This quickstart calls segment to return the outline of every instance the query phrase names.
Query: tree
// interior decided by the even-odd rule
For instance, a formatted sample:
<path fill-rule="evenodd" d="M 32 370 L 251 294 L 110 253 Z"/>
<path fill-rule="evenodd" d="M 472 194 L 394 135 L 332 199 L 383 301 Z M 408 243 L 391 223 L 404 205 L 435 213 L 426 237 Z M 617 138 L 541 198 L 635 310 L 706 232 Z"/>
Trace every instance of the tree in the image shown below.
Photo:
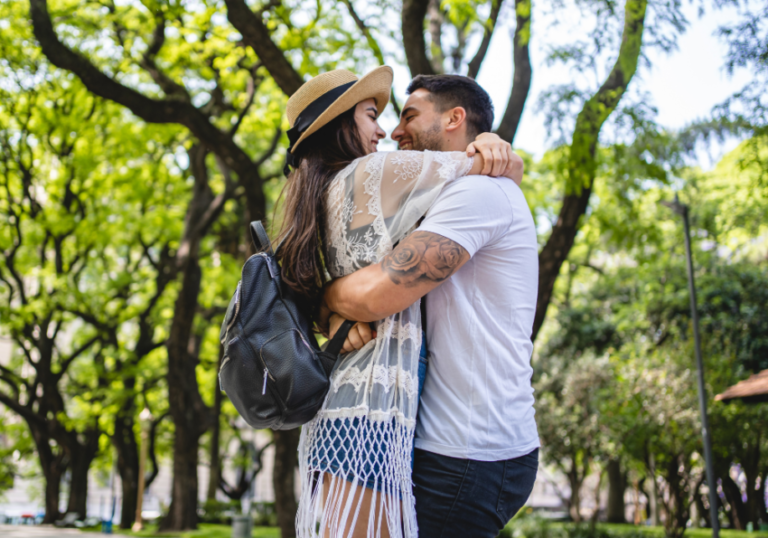
<path fill-rule="evenodd" d="M 636 71 L 641 54 L 648 3 L 644 0 L 628 0 L 624 5 L 624 22 L 616 59 L 600 87 L 588 97 L 584 97 L 571 134 L 566 163 L 563 171 L 565 191 L 560 208 L 550 234 L 539 255 L 539 286 L 537 308 L 533 330 L 534 340 L 543 323 L 561 267 L 567 258 L 588 207 L 598 165 L 597 154 L 598 140 L 603 126 L 610 115 L 616 110 Z M 443 53 L 439 38 L 443 14 L 428 10 L 429 0 L 409 0 L 403 3 L 402 18 L 402 35 L 407 60 L 412 76 L 441 72 Z M 515 1 L 516 28 L 513 40 L 514 78 L 509 101 L 498 132 L 512 142 L 528 95 L 532 73 L 528 50 L 531 37 L 530 22 L 532 15 L 532 6 L 529 0 Z M 477 74 L 487 49 L 487 41 L 495 28 L 501 2 L 493 3 L 490 16 L 484 23 L 484 35 L 479 49 L 468 65 L 468 74 L 473 77 Z M 449 2 L 449 19 L 459 36 L 466 33 L 469 22 L 462 11 L 473 2 Z M 612 42 L 604 30 L 605 21 L 600 21 L 593 33 L 594 40 Z M 431 42 L 432 58 L 430 62 L 423 28 L 425 19 L 429 20 L 432 38 Z M 562 58 L 573 58 L 576 47 L 586 48 L 583 43 L 568 50 L 557 51 L 553 54 Z M 609 20 L 616 15 L 609 9 L 598 8 L 598 16 Z M 657 10 L 672 9 L 672 19 L 679 13 L 678 6 L 674 5 L 655 6 Z M 459 47 L 453 53 L 454 58 L 463 58 L 462 38 L 458 38 Z M 462 61 L 454 61 L 454 71 L 458 71 Z M 558 103 L 564 101 L 563 94 L 559 93 Z"/>
<path fill-rule="evenodd" d="M 264 77 L 258 71 L 265 68 L 284 91 L 297 88 L 301 78 L 291 70 L 286 79 L 280 74 L 287 64 L 282 54 L 274 55 L 276 47 L 270 40 L 244 32 L 245 40 L 260 55 L 257 59 L 249 49 L 232 41 L 231 30 L 221 25 L 214 9 L 197 14 L 164 3 L 150 7 L 108 4 L 106 16 L 98 3 L 80 6 L 76 17 L 70 17 L 62 31 L 77 27 L 83 37 L 94 33 L 105 19 L 112 33 L 107 37 L 125 55 L 115 72 L 132 75 L 151 84 L 153 90 L 143 93 L 103 73 L 111 59 L 92 54 L 90 58 L 64 44 L 53 24 L 45 0 L 31 0 L 30 15 L 36 37 L 46 58 L 56 66 L 73 72 L 92 93 L 125 106 L 140 118 L 153 123 L 175 123 L 185 126 L 198 141 L 189 151 L 189 159 L 196 185 L 186 218 L 186 227 L 173 264 L 181 281 L 167 343 L 169 404 L 175 428 L 173 501 L 163 527 L 177 529 L 194 528 L 196 521 L 196 471 L 198 439 L 211 423 L 209 410 L 201 399 L 196 377 L 197 356 L 188 352 L 188 344 L 193 333 L 201 276 L 198 259 L 200 242 L 220 212 L 224 202 L 239 188 L 245 198 L 249 219 L 264 218 L 266 206 L 262 185 L 270 176 L 261 170 L 278 144 L 280 133 L 274 120 L 282 115 L 279 99 L 269 106 L 270 84 L 260 93 Z M 212 152 L 226 181 L 224 190 L 215 196 L 209 185 L 206 158 Z M 242 3 L 230 2 L 229 8 L 245 8 L 245 16 L 232 16 L 235 25 L 250 24 L 259 32 L 265 27 L 260 18 Z M 239 128 L 246 123 L 251 125 L 251 133 L 270 126 L 274 136 L 266 139 L 238 135 Z M 256 119 L 247 115 L 256 99 L 272 110 L 272 114 Z M 288 447 L 283 451 L 279 433 L 276 438 L 278 452 L 295 458 L 295 435 L 287 433 Z M 295 504 L 277 508 L 292 521 Z M 141 31 L 144 21 L 152 22 L 154 29 L 148 36 Z M 241 148 L 246 142 L 252 150 L 261 151 L 255 159 Z M 313 30 L 297 28 L 292 32 L 301 38 Z M 292 485 L 292 470 L 279 485 Z M 145 46 L 139 53 L 132 48 L 137 42 Z M 182 50 L 185 61 L 175 61 Z M 175 39 L 168 36 L 171 27 L 176 34 Z M 202 97 L 208 100 L 196 106 Z"/>
<path fill-rule="evenodd" d="M 93 101 L 76 92 L 55 93 L 35 90 L 21 95 L 4 110 L 0 130 L 0 163 L 4 192 L 1 203 L 6 226 L 1 248 L 0 281 L 4 294 L 2 318 L 9 321 L 4 328 L 16 345 L 17 355 L 8 366 L 0 367 L 0 376 L 7 390 L 0 394 L 0 401 L 25 420 L 33 436 L 46 480 L 46 519 L 52 522 L 58 515 L 58 489 L 61 476 L 68 467 L 71 475 L 68 510 L 84 516 L 87 490 L 87 471 L 98 450 L 102 428 L 96 414 L 89 413 L 86 407 L 103 405 L 103 395 L 98 391 L 102 378 L 92 373 L 103 371 L 108 335 L 101 333 L 98 327 L 85 325 L 72 311 L 83 305 L 77 299 L 92 295 L 99 286 L 94 284 L 93 264 L 95 257 L 110 258 L 111 239 L 118 235 L 103 223 L 112 208 L 100 204 L 109 189 L 89 192 L 94 198 L 84 196 L 84 186 L 98 175 L 96 164 L 68 121 L 62 121 L 61 114 L 73 122 L 97 113 L 102 121 L 110 122 L 110 115 L 95 111 Z M 77 373 L 78 361 L 92 360 L 91 375 L 82 376 Z M 104 291 L 119 294 L 124 283 L 111 282 L 115 287 Z M 49 114 L 41 104 L 49 98 L 54 103 Z M 98 235 L 98 229 L 115 235 Z M 79 401 L 71 402 L 70 396 L 75 394 Z M 97 141 L 97 131 L 90 133 Z"/>
<path fill-rule="evenodd" d="M 196 7 L 159 1 L 139 4 L 80 2 L 76 10 L 65 0 L 29 0 L 29 18 L 42 54 L 51 64 L 77 77 L 90 93 L 124 107 L 145 122 L 180 125 L 189 166 L 180 166 L 193 184 L 179 243 L 167 252 L 173 301 L 165 345 L 168 363 L 166 382 L 175 435 L 173 500 L 165 528 L 182 529 L 195 527 L 197 450 L 202 432 L 215 427 L 220 401 L 212 397 L 213 411 L 205 399 L 213 380 L 201 363 L 213 370 L 216 355 L 204 344 L 216 315 L 207 315 L 215 300 L 203 305 L 206 257 L 222 208 L 229 199 L 244 208 L 243 221 L 266 217 L 267 199 L 265 188 L 280 170 L 274 151 L 283 138 L 280 129 L 283 104 L 308 75 L 339 66 L 361 70 L 374 59 L 380 62 L 391 55 L 379 44 L 391 39 L 402 46 L 412 75 L 450 70 L 477 76 L 505 7 L 514 8 L 516 27 L 513 41 L 515 69 L 512 90 L 498 132 L 513 141 L 528 96 L 532 72 L 528 51 L 533 7 L 530 1 L 501 2 L 406 0 L 399 15 L 389 3 L 344 3 L 345 11 L 328 2 L 247 4 L 244 0 L 225 0 L 224 5 L 205 1 Z M 602 130 L 609 117 L 632 122 L 636 137 L 650 124 L 639 106 L 620 107 L 637 70 L 640 57 L 648 47 L 670 47 L 684 24 L 676 2 L 648 3 L 644 0 L 626 0 L 621 11 L 612 4 L 590 3 L 595 26 L 586 35 L 593 46 L 583 43 L 553 51 L 552 60 L 565 59 L 584 71 L 605 63 L 604 76 L 587 88 L 573 86 L 554 88 L 543 101 L 551 116 L 573 119 L 553 170 L 561 197 L 555 200 L 550 231 L 540 255 L 541 273 L 534 339 L 541 328 L 561 270 L 585 225 L 594 190 L 621 182 L 621 176 L 602 173 L 611 152 L 598 149 Z M 275 432 L 277 510 L 283 536 L 292 536 L 296 501 L 293 494 L 298 432 Z M 636 157 L 647 137 L 634 147 L 617 144 L 611 149 Z M 467 46 L 472 33 L 481 33 L 479 46 L 467 57 Z M 653 146 L 654 157 L 665 160 L 664 145 Z M 399 28 L 388 34 L 388 20 L 400 20 Z M 665 169 L 659 166 L 653 174 L 665 176 Z M 571 106 L 576 114 L 559 114 Z M 593 64 L 581 62 L 585 58 L 597 58 Z M 649 14 L 655 25 L 648 31 Z"/>
<path fill-rule="evenodd" d="M 122 526 L 130 527 L 135 510 L 138 463 L 138 449 L 134 430 L 137 396 L 152 389 L 166 369 L 157 356 L 146 359 L 163 344 L 160 328 L 166 322 L 157 310 L 175 274 L 171 252 L 180 230 L 187 188 L 181 176 L 170 171 L 169 160 L 178 145 L 174 128 L 139 129 L 116 107 L 93 97 L 78 83 L 64 79 L 55 84 L 46 81 L 52 73 L 34 48 L 19 46 L 32 32 L 22 24 L 17 25 L 19 36 L 5 34 L 2 42 L 9 84 L 4 89 L 2 139 L 4 180 L 3 215 L 11 225 L 4 240 L 5 298 L 4 326 L 27 353 L 26 362 L 37 370 L 38 381 L 29 378 L 19 360 L 10 365 L 4 376 L 16 412 L 24 412 L 25 393 L 42 382 L 48 407 L 39 407 L 35 397 L 25 402 L 56 436 L 39 434 L 40 442 L 53 447 L 54 461 L 45 461 L 48 519 L 56 519 L 60 476 L 68 467 L 72 474 L 69 509 L 84 514 L 88 471 L 102 432 L 110 435 L 115 446 L 123 490 Z M 60 355 L 85 333 L 92 350 L 82 349 L 80 358 Z M 46 362 L 33 364 L 39 346 L 52 357 Z M 41 323 L 51 323 L 51 330 L 39 337 Z M 158 473 L 155 465 L 148 482 Z M 39 456 L 47 458 L 45 446 Z"/>
<path fill-rule="evenodd" d="M 233 500 L 240 500 L 249 491 L 254 480 L 263 467 L 262 460 L 263 453 L 268 447 L 273 445 L 272 440 L 258 449 L 253 442 L 244 441 L 237 431 L 236 437 L 239 443 L 238 455 L 232 460 L 237 466 L 237 481 L 235 485 L 231 485 L 221 477 L 219 479 L 219 485 L 226 496 Z"/>
<path fill-rule="evenodd" d="M 603 353 L 609 357 L 609 384 L 593 383 L 601 403 L 590 416 L 605 439 L 603 459 L 619 457 L 630 467 L 641 465 L 652 482 L 648 490 L 650 498 L 657 491 L 669 536 L 681 536 L 689 519 L 691 498 L 698 504 L 700 517 L 708 521 L 708 508 L 699 489 L 705 484 L 696 394 L 691 381 L 693 358 L 690 314 L 679 223 L 658 202 L 672 197 L 671 189 L 663 184 L 664 175 L 653 171 L 659 161 L 643 164 L 632 144 L 601 149 L 603 165 L 598 173 L 616 179 L 599 181 L 598 200 L 570 255 L 568 266 L 552 300 L 558 311 L 547 327 L 535 366 L 540 382 L 563 377 L 570 361 L 579 365 L 574 375 L 588 375 Z M 708 394 L 710 398 L 761 366 L 765 317 L 761 306 L 768 277 L 765 272 L 765 229 L 757 215 L 764 213 L 768 204 L 759 184 L 761 165 L 754 161 L 754 140 L 732 151 L 710 172 L 684 168 L 672 154 L 668 158 L 684 197 L 693 208 L 694 252 Z M 744 527 L 765 513 L 763 481 L 766 441 L 759 426 L 765 412 L 758 406 L 749 408 L 737 403 L 726 406 L 709 401 L 717 473 L 727 500 L 722 508 L 734 527 Z M 539 420 L 545 437 L 551 425 L 586 408 L 570 400 L 549 405 L 551 383 L 541 386 Z M 547 215 L 552 204 L 545 194 L 552 175 L 548 168 L 558 158 L 551 154 L 531 168 L 545 191 L 532 197 L 537 213 Z M 554 440 L 556 449 L 543 457 L 556 459 L 567 470 L 570 457 L 556 448 L 579 436 L 566 435 Z M 595 453 L 595 436 L 579 441 L 572 453 Z M 647 130 L 652 146 L 670 136 Z M 563 395 L 562 386 L 553 392 Z"/>
<path fill-rule="evenodd" d="M 582 358 L 556 361 L 550 357 L 542 367 L 542 374 L 535 386 L 538 395 L 536 404 L 539 434 L 544 449 L 544 460 L 556 467 L 567 478 L 570 492 L 565 498 L 571 519 L 576 522 L 581 522 L 581 489 L 595 462 L 604 453 L 606 440 L 601 426 L 600 409 L 604 390 L 611 379 L 611 370 L 606 360 L 596 360 L 593 356 L 587 355 Z"/>
<path fill-rule="evenodd" d="M 742 263 L 717 268 L 702 278 L 700 283 L 702 306 L 701 318 L 703 330 L 707 333 L 707 347 L 709 354 L 720 357 L 720 361 L 709 361 L 708 370 L 713 392 L 720 392 L 744 377 L 743 373 L 762 366 L 765 341 L 762 328 L 768 320 L 763 313 L 768 272 L 764 268 Z M 754 527 L 766 518 L 765 490 L 760 486 L 765 479 L 768 444 L 762 425 L 768 417 L 764 406 L 746 405 L 738 401 L 727 405 L 716 402 L 710 408 L 713 436 L 717 438 L 714 453 L 716 472 L 721 481 L 724 494 L 729 505 L 728 515 L 734 528 L 745 530 L 750 521 Z M 742 488 L 730 475 L 734 465 L 743 473 L 744 483 Z"/>

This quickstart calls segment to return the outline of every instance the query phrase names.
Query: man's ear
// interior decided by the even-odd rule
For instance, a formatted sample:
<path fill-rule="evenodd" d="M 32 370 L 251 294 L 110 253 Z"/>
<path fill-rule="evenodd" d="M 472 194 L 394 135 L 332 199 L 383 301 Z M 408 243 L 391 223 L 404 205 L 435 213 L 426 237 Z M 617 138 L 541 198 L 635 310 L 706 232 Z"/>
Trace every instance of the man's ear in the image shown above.
<path fill-rule="evenodd" d="M 454 132 L 459 129 L 466 125 L 466 118 L 467 114 L 465 109 L 462 107 L 456 107 L 446 112 L 447 114 L 448 122 L 445 128 L 446 132 Z"/>

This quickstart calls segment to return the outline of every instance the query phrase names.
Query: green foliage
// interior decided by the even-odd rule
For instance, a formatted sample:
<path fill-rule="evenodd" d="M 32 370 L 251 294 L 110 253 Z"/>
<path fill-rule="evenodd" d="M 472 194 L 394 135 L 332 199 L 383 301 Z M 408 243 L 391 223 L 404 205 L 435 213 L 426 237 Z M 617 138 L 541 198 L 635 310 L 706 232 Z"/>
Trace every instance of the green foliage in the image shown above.
<path fill-rule="evenodd" d="M 631 146 L 616 146 L 599 151 L 601 177 L 612 177 L 597 183 L 596 202 L 577 239 L 557 287 L 553 310 L 536 357 L 537 418 L 544 449 L 542 459 L 560 470 L 574 488 L 608 458 L 619 457 L 640 481 L 647 475 L 658 485 L 670 536 L 679 536 L 685 528 L 691 500 L 699 495 L 703 466 L 690 312 L 681 223 L 660 201 L 673 198 L 664 167 L 656 168 Z M 749 472 L 752 488 L 768 463 L 768 445 L 762 434 L 766 411 L 739 403 L 726 406 L 712 401 L 713 396 L 750 374 L 767 367 L 765 341 L 768 328 L 764 305 L 768 299 L 768 267 L 764 264 L 768 235 L 759 216 L 768 214 L 768 201 L 761 189 L 761 163 L 755 161 L 754 145 L 745 143 L 723 159 L 711 173 L 674 166 L 679 194 L 691 205 L 697 290 L 713 442 L 720 471 L 725 474 L 734 462 Z M 534 172 L 546 176 L 559 169 L 560 155 L 553 153 L 534 165 Z M 547 198 L 536 208 L 539 223 L 547 217 Z"/>
<path fill-rule="evenodd" d="M 22 476 L 29 466 L 24 464 L 32 458 L 34 451 L 34 445 L 26 427 L 18 418 L 0 409 L 0 499 L 4 498 L 4 492 L 14 487 L 15 478 Z"/>
<path fill-rule="evenodd" d="M 277 525 L 277 514 L 274 502 L 260 502 L 252 504 L 251 511 L 254 523 L 254 525 L 268 527 Z"/>
<path fill-rule="evenodd" d="M 199 525 L 198 530 L 182 532 L 158 532 L 155 526 L 148 526 L 145 530 L 138 532 L 134 532 L 116 529 L 115 531 L 123 535 L 152 538 L 168 538 L 172 537 L 183 538 L 230 538 L 232 535 L 232 527 L 228 525 L 204 523 Z M 254 527 L 252 534 L 252 538 L 279 538 L 280 534 L 278 527 Z"/>
<path fill-rule="evenodd" d="M 756 82 L 716 110 L 715 131 L 748 132 L 753 136 L 708 173 L 686 167 L 690 141 L 657 125 L 649 96 L 625 90 L 648 46 L 670 50 L 686 24 L 676 0 L 629 0 L 621 6 L 611 2 L 578 2 L 586 21 L 583 39 L 551 48 L 550 61 L 565 61 L 581 74 L 611 72 L 604 82 L 586 77 L 546 90 L 540 103 L 547 125 L 560 133 L 556 146 L 537 163 L 525 155 L 529 175 L 523 187 L 536 217 L 540 243 L 544 244 L 556 222 L 563 195 L 590 186 L 593 195 L 558 283 L 536 358 L 537 409 L 545 460 L 565 473 L 576 494 L 585 477 L 610 458 L 619 457 L 640 479 L 654 467 L 673 534 L 683 532 L 688 501 L 696 495 L 702 467 L 681 225 L 659 202 L 678 192 L 691 207 L 709 397 L 754 371 L 768 367 L 767 260 L 768 252 L 768 154 L 765 142 L 765 16 L 761 9 L 745 11 L 743 19 L 723 33 L 731 47 L 728 66 L 755 66 Z M 166 343 L 180 285 L 172 260 L 179 248 L 195 180 L 188 154 L 197 141 L 181 126 L 145 124 L 117 105 L 93 97 L 72 74 L 50 67 L 33 36 L 27 1 L 0 2 L 0 331 L 15 340 L 15 352 L 1 376 L 3 402 L 21 417 L 40 389 L 35 373 L 42 363 L 57 381 L 45 388 L 43 401 L 58 404 L 43 415 L 54 432 L 98 435 L 96 468 L 110 469 L 117 418 L 128 418 L 128 435 L 139 433 L 134 417 L 145 404 L 159 417 L 168 410 Z M 225 4 L 208 0 L 195 3 L 50 0 L 49 9 L 61 39 L 117 81 L 150 97 L 193 102 L 223 134 L 237 127 L 234 140 L 253 160 L 283 142 L 285 97 L 254 52 L 228 22 Z M 391 45 L 400 6 L 389 1 L 368 3 L 360 13 L 369 33 L 355 26 L 348 10 L 362 5 L 323 0 L 250 3 L 270 30 L 270 37 L 303 77 L 341 66 L 361 73 L 384 59 L 401 62 L 401 49 Z M 188 349 L 204 403 L 215 402 L 219 347 L 217 326 L 238 278 L 247 240 L 244 224 L 249 215 L 242 182 L 200 244 L 201 286 Z M 765 411 L 739 404 L 711 405 L 716 452 L 726 468 L 735 461 L 746 467 L 755 452 L 765 454 Z M 455 72 L 463 65 L 468 42 L 490 28 L 490 1 L 442 0 L 433 21 L 448 31 L 442 44 L 432 40 L 433 58 L 451 58 Z M 0 415 L 0 491 L 19 472 L 18 457 L 28 457 L 33 445 L 19 422 Z M 566 527 L 521 520 L 516 536 L 603 538 L 614 531 L 600 527 Z M 280 150 L 258 165 L 270 215 L 282 186 Z M 224 192 L 225 175 L 213 154 L 204 162 L 213 194 Z M 171 453 L 171 422 L 160 423 L 157 445 L 161 458 Z M 224 401 L 222 445 L 238 435 L 227 423 L 237 413 Z M 208 503 L 202 517 L 216 521 L 229 505 Z M 224 527 L 205 526 L 197 536 L 229 535 Z M 531 16 L 531 2 L 515 2 L 518 16 Z M 263 506 L 263 523 L 274 522 L 271 506 Z M 609 138 L 600 132 L 607 121 L 613 123 Z M 528 44 L 529 27 L 519 37 Z"/>
<path fill-rule="evenodd" d="M 663 527 L 641 526 L 622 524 L 612 524 L 598 523 L 597 525 L 554 522 L 541 517 L 529 516 L 524 518 L 516 517 L 502 531 L 498 536 L 505 538 L 636 538 L 661 538 L 665 535 Z M 720 529 L 720 535 L 724 538 L 765 538 L 768 534 L 764 532 L 748 533 L 731 529 Z M 686 535 L 690 538 L 711 538 L 711 529 L 688 529 Z"/>
<path fill-rule="evenodd" d="M 199 522 L 206 523 L 231 524 L 231 519 L 233 515 L 238 515 L 241 511 L 241 505 L 240 501 L 228 501 L 206 500 L 198 511 Z"/>

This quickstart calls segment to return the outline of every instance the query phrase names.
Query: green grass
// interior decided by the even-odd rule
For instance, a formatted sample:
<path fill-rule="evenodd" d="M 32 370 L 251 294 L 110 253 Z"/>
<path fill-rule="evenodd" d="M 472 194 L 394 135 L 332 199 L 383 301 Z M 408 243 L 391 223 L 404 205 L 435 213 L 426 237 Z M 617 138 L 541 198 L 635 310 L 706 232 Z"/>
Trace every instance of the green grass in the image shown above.
<path fill-rule="evenodd" d="M 611 533 L 620 534 L 632 531 L 639 532 L 651 538 L 664 538 L 664 528 L 660 526 L 638 526 L 627 524 L 617 524 L 599 523 L 599 527 Z M 721 538 L 768 538 L 768 531 L 756 531 L 751 533 L 730 529 L 720 529 L 720 534 Z M 688 528 L 684 534 L 684 538 L 711 538 L 713 530 L 705 528 Z"/>
<path fill-rule="evenodd" d="M 151 538 L 158 537 L 168 538 L 172 537 L 185 538 L 230 538 L 232 533 L 231 526 L 215 524 L 200 524 L 198 530 L 194 531 L 163 533 L 158 533 L 155 526 L 151 526 L 138 533 L 118 529 L 114 529 L 115 533 L 131 536 Z M 623 534 L 632 533 L 639 533 L 650 538 L 664 538 L 664 527 L 637 526 L 626 524 L 616 524 L 598 523 L 599 528 L 619 537 Z M 758 531 L 751 533 L 729 529 L 721 529 L 720 534 L 721 538 L 768 538 L 768 531 Z M 254 527 L 252 538 L 279 538 L 280 534 L 278 527 Z M 711 529 L 698 529 L 688 528 L 685 533 L 684 538 L 711 538 Z M 552 527 L 571 525 L 571 523 L 551 522 Z M 514 527 L 514 522 L 509 525 Z"/>
<path fill-rule="evenodd" d="M 228 525 L 200 523 L 197 530 L 193 531 L 158 533 L 156 526 L 150 526 L 139 532 L 135 533 L 130 531 L 118 529 L 114 529 L 114 533 L 130 536 L 153 538 L 158 537 L 168 538 L 172 537 L 185 538 L 231 538 L 232 532 L 232 527 Z M 280 535 L 278 527 L 254 527 L 252 535 L 252 538 L 279 538 Z"/>
<path fill-rule="evenodd" d="M 664 538 L 664 528 L 661 526 L 637 526 L 629 524 L 618 524 L 598 523 L 598 528 L 618 537 L 622 535 L 633 533 L 638 533 L 651 538 Z M 730 529 L 720 529 L 720 538 L 768 538 L 768 531 L 756 531 L 751 533 Z M 712 534 L 711 529 L 703 528 L 689 528 L 685 531 L 684 538 L 711 538 Z M 551 522 L 552 527 L 559 527 L 574 525 L 573 523 L 557 522 Z M 514 520 L 508 526 L 514 529 Z"/>

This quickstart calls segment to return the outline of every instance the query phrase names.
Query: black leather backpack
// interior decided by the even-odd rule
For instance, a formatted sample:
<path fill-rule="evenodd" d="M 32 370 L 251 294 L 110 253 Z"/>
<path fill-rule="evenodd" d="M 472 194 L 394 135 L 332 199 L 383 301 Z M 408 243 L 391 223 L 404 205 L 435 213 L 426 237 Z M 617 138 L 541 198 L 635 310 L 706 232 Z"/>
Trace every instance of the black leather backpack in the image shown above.
<path fill-rule="evenodd" d="M 309 317 L 300 307 L 294 292 L 282 283 L 279 265 L 275 259 L 269 239 L 260 221 L 255 221 L 250 224 L 251 235 L 258 253 L 250 257 L 243 266 L 241 280 L 230 303 L 221 329 L 220 340 L 224 348 L 224 356 L 219 374 L 221 388 L 225 391 L 239 413 L 249 425 L 257 429 L 268 428 L 279 430 L 293 429 L 312 419 L 321 406 L 329 387 L 329 376 L 353 322 L 345 321 L 324 351 L 320 349 L 312 331 L 312 323 Z"/>

